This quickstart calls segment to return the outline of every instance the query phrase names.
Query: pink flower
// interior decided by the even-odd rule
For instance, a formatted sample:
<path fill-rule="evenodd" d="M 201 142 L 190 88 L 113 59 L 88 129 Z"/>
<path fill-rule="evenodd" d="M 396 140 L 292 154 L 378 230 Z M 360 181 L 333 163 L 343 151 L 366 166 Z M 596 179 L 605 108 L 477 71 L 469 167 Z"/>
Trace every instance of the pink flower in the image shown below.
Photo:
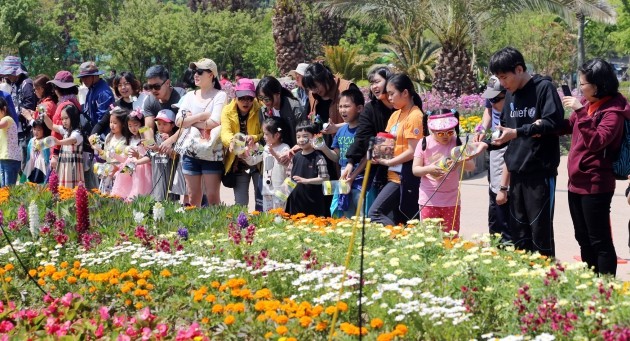
<path fill-rule="evenodd" d="M 150 328 L 146 327 L 145 327 L 143 328 L 142 329 L 142 335 L 141 339 L 145 341 L 148 340 L 150 340 L 152 335 L 152 331 Z"/>
<path fill-rule="evenodd" d="M 23 226 L 29 225 L 28 224 L 28 215 L 24 204 L 21 204 L 18 210 L 17 219 L 19 224 Z"/>
<path fill-rule="evenodd" d="M 79 183 L 75 194 L 76 216 L 76 230 L 79 236 L 80 236 L 88 231 L 90 223 L 89 219 L 88 196 L 87 191 L 83 183 Z"/>
<path fill-rule="evenodd" d="M 116 327 L 120 327 L 124 326 L 125 322 L 126 322 L 126 318 L 123 316 L 114 316 L 113 319 L 113 325 Z"/>
<path fill-rule="evenodd" d="M 60 328 L 56 331 L 55 335 L 58 336 L 63 336 L 67 335 L 71 325 L 71 321 L 66 321 L 66 322 L 62 324 Z"/>
<path fill-rule="evenodd" d="M 15 327 L 13 323 L 9 321 L 5 320 L 1 322 L 0 323 L 0 333 L 7 333 L 13 329 Z"/>
<path fill-rule="evenodd" d="M 148 319 L 149 322 L 155 319 L 155 316 L 150 313 L 150 309 L 147 307 L 140 311 L 138 317 L 139 315 L 140 320 L 145 321 L 147 321 Z"/>
<path fill-rule="evenodd" d="M 136 330 L 132 327 L 134 326 L 129 326 L 125 331 L 126 334 L 131 337 L 134 338 L 139 334 L 139 331 Z"/>
<path fill-rule="evenodd" d="M 103 306 L 100 308 L 99 309 L 99 313 L 102 320 L 106 320 L 109 319 L 109 309 L 107 307 Z"/>
<path fill-rule="evenodd" d="M 53 317 L 48 317 L 46 321 L 45 328 L 47 334 L 51 335 L 58 331 L 60 327 L 59 326 L 56 322 L 57 322 L 55 318 Z"/>
<path fill-rule="evenodd" d="M 117 341 L 131 341 L 131 339 L 128 335 L 124 334 L 119 334 L 118 339 L 117 337 Z"/>
<path fill-rule="evenodd" d="M 59 196 L 58 188 L 59 184 L 59 179 L 57 173 L 53 170 L 51 170 L 48 181 L 48 187 L 53 196 L 53 200 L 58 200 Z"/>
<path fill-rule="evenodd" d="M 103 324 L 99 324 L 97 328 L 94 333 L 95 337 L 99 338 L 104 336 L 104 326 Z"/>
<path fill-rule="evenodd" d="M 64 306 L 69 307 L 72 303 L 73 298 L 74 298 L 72 293 L 67 293 L 61 298 L 61 302 Z"/>
<path fill-rule="evenodd" d="M 168 325 L 164 324 L 165 323 L 161 323 L 156 326 L 156 329 L 160 337 L 166 337 L 169 329 Z"/>

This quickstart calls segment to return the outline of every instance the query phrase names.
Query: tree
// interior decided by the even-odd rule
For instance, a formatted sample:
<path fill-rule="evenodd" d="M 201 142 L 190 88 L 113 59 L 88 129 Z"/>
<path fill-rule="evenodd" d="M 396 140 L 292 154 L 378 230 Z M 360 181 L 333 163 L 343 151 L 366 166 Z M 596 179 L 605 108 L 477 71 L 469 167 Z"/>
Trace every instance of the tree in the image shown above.
<path fill-rule="evenodd" d="M 472 75 L 472 62 L 468 50 L 474 50 L 480 36 L 480 28 L 489 25 L 499 18 L 528 10 L 556 13 L 567 20 L 574 17 L 573 6 L 576 0 L 417 0 L 410 1 L 400 0 L 383 1 L 379 0 L 364 0 L 360 1 L 346 0 L 329 0 L 333 7 L 339 10 L 347 12 L 352 10 L 374 15 L 383 11 L 391 12 L 394 7 L 396 15 L 411 18 L 413 22 L 421 23 L 420 31 L 424 27 L 432 33 L 442 46 L 441 54 L 436 67 L 433 85 L 436 90 L 456 95 L 473 92 L 476 88 L 474 79 Z M 581 8 L 591 10 L 599 0 L 580 0 Z M 398 32 L 399 28 L 392 27 L 394 32 Z"/>
<path fill-rule="evenodd" d="M 616 21 L 616 12 L 605 0 L 602 0 L 592 3 L 584 1 L 576 1 L 574 6 L 575 16 L 577 20 L 577 66 L 579 67 L 584 63 L 586 52 L 585 53 L 584 33 L 587 17 L 599 22 L 607 24 L 614 24 Z"/>
<path fill-rule="evenodd" d="M 281 74 L 285 74 L 294 68 L 305 59 L 304 48 L 300 34 L 300 22 L 299 3 L 295 0 L 278 0 L 273 10 L 272 25 L 272 30 L 275 43 L 276 60 L 276 64 Z"/>

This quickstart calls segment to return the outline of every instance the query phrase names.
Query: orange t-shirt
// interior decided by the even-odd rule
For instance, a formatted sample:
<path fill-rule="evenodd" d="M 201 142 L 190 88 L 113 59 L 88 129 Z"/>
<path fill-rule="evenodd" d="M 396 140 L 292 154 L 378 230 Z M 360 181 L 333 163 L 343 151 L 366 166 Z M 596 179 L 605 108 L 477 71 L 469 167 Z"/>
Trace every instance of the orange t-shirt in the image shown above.
<path fill-rule="evenodd" d="M 401 110 L 395 111 L 390 118 L 386 127 L 386 131 L 395 136 L 394 158 L 399 155 L 408 148 L 408 140 L 413 139 L 420 140 L 423 136 L 423 128 L 422 123 L 423 113 L 417 106 L 413 106 L 410 112 L 401 116 Z M 400 177 L 398 172 L 389 170 L 387 176 L 389 181 L 397 183 L 400 183 Z M 397 166 L 398 169 L 401 166 Z"/>

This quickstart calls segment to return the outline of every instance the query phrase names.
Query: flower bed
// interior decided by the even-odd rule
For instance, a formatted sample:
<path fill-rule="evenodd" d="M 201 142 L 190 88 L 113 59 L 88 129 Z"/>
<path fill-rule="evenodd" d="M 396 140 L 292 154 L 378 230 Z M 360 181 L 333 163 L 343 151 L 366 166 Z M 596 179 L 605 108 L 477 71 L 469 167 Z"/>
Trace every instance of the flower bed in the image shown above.
<path fill-rule="evenodd" d="M 442 339 L 447 340 L 488 339 L 620 339 L 630 337 L 630 286 L 608 277 L 598 278 L 581 263 L 560 264 L 543 256 L 498 247 L 496 239 L 484 234 L 467 242 L 441 233 L 437 221 L 411 221 L 405 226 L 388 227 L 366 224 L 362 330 L 358 328 L 359 238 L 345 278 L 343 265 L 354 221 L 287 215 L 281 212 L 242 214 L 238 206 L 185 210 L 171 204 L 156 205 L 146 197 L 129 204 L 93 193 L 88 195 L 89 218 L 80 213 L 80 229 L 76 229 L 76 208 L 81 206 L 64 190 L 66 200 L 54 201 L 49 191 L 38 186 L 19 186 L 6 191 L 0 207 L 4 214 L 4 228 L 29 273 L 24 271 L 8 245 L 0 249 L 0 335 L 14 339 L 57 337 L 68 335 L 90 339 L 102 339 L 324 340 L 328 338 L 334 313 L 339 314 L 334 330 L 335 340 L 354 340 L 360 332 L 368 340 Z M 87 217 L 89 230 L 79 234 Z M 343 278 L 345 292 L 337 299 Z M 33 220 L 39 220 L 38 226 L 30 226 Z"/>

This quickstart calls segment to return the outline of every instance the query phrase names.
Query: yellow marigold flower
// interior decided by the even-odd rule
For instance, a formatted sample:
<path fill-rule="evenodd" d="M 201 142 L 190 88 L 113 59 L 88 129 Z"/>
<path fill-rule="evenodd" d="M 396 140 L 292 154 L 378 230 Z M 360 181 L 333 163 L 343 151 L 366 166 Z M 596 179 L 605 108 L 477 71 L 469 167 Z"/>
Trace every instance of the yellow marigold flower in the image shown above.
<path fill-rule="evenodd" d="M 73 276 L 69 276 L 67 279 L 67 282 L 70 284 L 75 284 L 77 282 L 77 278 Z"/>
<path fill-rule="evenodd" d="M 119 284 L 119 280 L 117 278 L 113 278 L 109 280 L 109 284 L 111 285 L 115 285 Z"/>
<path fill-rule="evenodd" d="M 375 318 L 371 320 L 370 325 L 372 328 L 377 329 L 381 328 L 382 327 L 384 323 L 383 322 L 380 318 Z"/>
<path fill-rule="evenodd" d="M 219 283 L 221 282 L 215 281 L 214 280 L 211 284 L 211 287 L 217 289 L 215 288 L 219 288 L 221 284 Z"/>
<path fill-rule="evenodd" d="M 76 269 L 80 268 L 81 264 L 80 261 L 76 260 L 78 261 L 74 261 L 73 266 Z"/>
<path fill-rule="evenodd" d="M 397 326 L 396 324 L 395 330 L 392 332 L 398 336 L 404 336 L 408 332 L 408 328 L 403 324 L 398 324 Z"/>
<path fill-rule="evenodd" d="M 337 305 L 337 309 L 338 307 L 341 312 L 346 312 L 348 309 L 348 305 L 344 302 L 338 302 Z"/>
<path fill-rule="evenodd" d="M 69 264 L 67 261 L 65 261 L 61 263 L 60 266 L 60 267 L 65 269 L 66 268 L 70 265 Z"/>
<path fill-rule="evenodd" d="M 126 299 L 124 303 L 127 307 L 128 306 L 131 305 L 132 301 L 130 299 Z"/>
<path fill-rule="evenodd" d="M 276 328 L 276 332 L 280 335 L 283 335 L 287 333 L 288 332 L 288 328 L 286 326 L 282 325 Z"/>
<path fill-rule="evenodd" d="M 230 304 L 225 305 L 225 309 L 224 310 L 225 312 L 229 312 L 233 311 L 234 305 L 233 303 L 228 303 Z"/>
<path fill-rule="evenodd" d="M 311 310 L 310 315 L 312 317 L 316 317 L 320 315 L 324 310 L 323 306 L 319 305 L 317 305 Z"/>
<path fill-rule="evenodd" d="M 327 323 L 325 322 L 318 322 L 315 328 L 316 331 L 323 331 L 327 329 Z"/>
<path fill-rule="evenodd" d="M 235 321 L 236 320 L 234 316 L 233 315 L 229 315 L 224 319 L 224 323 L 227 325 L 232 325 Z"/>
<path fill-rule="evenodd" d="M 165 269 L 161 271 L 160 274 L 161 277 L 170 277 L 172 276 L 171 272 L 167 269 Z"/>
<path fill-rule="evenodd" d="M 297 339 L 293 337 L 288 337 L 286 341 L 297 341 Z"/>
<path fill-rule="evenodd" d="M 146 289 L 148 290 L 152 290 L 154 289 L 154 285 L 149 283 L 148 282 L 145 286 Z"/>
<path fill-rule="evenodd" d="M 150 270 L 146 270 L 142 272 L 142 276 L 143 278 L 147 278 L 152 276 L 152 272 Z"/>
<path fill-rule="evenodd" d="M 256 319 L 257 321 L 262 322 L 266 321 L 267 319 L 267 317 L 263 314 L 259 315 L 258 315 Z"/>
<path fill-rule="evenodd" d="M 312 318 L 311 318 L 307 316 L 301 316 L 299 320 L 300 325 L 304 328 L 308 327 L 312 322 Z"/>
<path fill-rule="evenodd" d="M 287 323 L 289 319 L 286 315 L 280 315 L 275 318 L 275 322 L 281 325 L 283 325 Z"/>
<path fill-rule="evenodd" d="M 271 291 L 269 289 L 265 288 L 260 290 L 259 290 L 254 294 L 254 298 L 257 299 L 271 299 L 272 297 Z"/>
<path fill-rule="evenodd" d="M 135 308 L 137 309 L 141 309 L 143 306 L 142 302 L 138 302 L 135 304 Z"/>
<path fill-rule="evenodd" d="M 33 269 L 31 269 L 30 271 L 29 269 L 29 273 L 28 271 L 30 277 L 35 277 L 37 274 L 37 270 Z"/>
<path fill-rule="evenodd" d="M 333 315 L 335 313 L 336 309 L 336 307 L 332 306 L 330 306 L 325 309 L 325 313 L 329 315 Z"/>
<path fill-rule="evenodd" d="M 6 277 L 5 278 L 5 282 L 7 283 L 11 282 L 12 278 L 13 277 L 8 276 Z"/>
<path fill-rule="evenodd" d="M 390 333 L 384 333 L 386 334 L 382 334 L 377 337 L 377 341 L 392 341 L 394 339 L 395 335 L 393 335 Z"/>
<path fill-rule="evenodd" d="M 212 308 L 212 313 L 219 314 L 223 312 L 224 310 L 223 306 L 220 304 L 215 304 Z"/>
<path fill-rule="evenodd" d="M 208 319 L 210 318 L 204 317 L 201 319 L 201 323 L 206 324 L 208 324 L 210 320 Z"/>
<path fill-rule="evenodd" d="M 273 336 L 273 332 L 268 332 L 266 333 L 265 333 L 264 337 L 265 339 L 269 339 Z"/>
<path fill-rule="evenodd" d="M 137 283 L 138 286 L 143 286 L 147 284 L 147 281 L 143 278 L 142 278 L 138 280 Z"/>
<path fill-rule="evenodd" d="M 97 289 L 95 286 L 91 286 L 88 291 L 90 292 L 88 293 L 94 293 Z"/>
<path fill-rule="evenodd" d="M 10 271 L 14 269 L 14 268 L 13 264 L 9 263 L 5 265 L 4 268 L 5 271 Z"/>
<path fill-rule="evenodd" d="M 228 287 L 227 285 L 221 285 L 219 288 L 219 290 L 220 292 L 224 292 Z"/>
<path fill-rule="evenodd" d="M 252 299 L 253 297 L 251 290 L 247 289 L 242 289 L 240 292 L 240 297 L 244 299 Z"/>

